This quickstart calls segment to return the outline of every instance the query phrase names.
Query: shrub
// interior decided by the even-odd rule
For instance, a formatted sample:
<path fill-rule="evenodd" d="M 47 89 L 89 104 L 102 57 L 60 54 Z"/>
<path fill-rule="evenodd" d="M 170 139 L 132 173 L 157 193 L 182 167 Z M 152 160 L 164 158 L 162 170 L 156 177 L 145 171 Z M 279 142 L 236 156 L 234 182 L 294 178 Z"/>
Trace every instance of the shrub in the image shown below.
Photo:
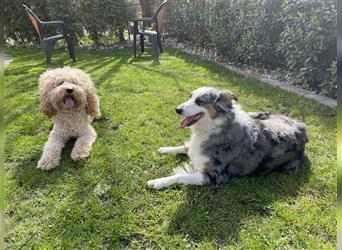
<path fill-rule="evenodd" d="M 77 43 L 77 37 L 83 36 L 84 31 L 83 27 L 84 25 L 82 21 L 82 13 L 79 9 L 79 2 L 74 0 L 57 0 L 59 1 L 51 0 L 46 0 L 46 8 L 47 12 L 46 16 L 46 20 L 60 20 L 64 22 L 68 31 L 75 43 Z"/>
<path fill-rule="evenodd" d="M 225 57 L 232 61 L 256 65 L 261 65 L 273 68 L 280 67 L 290 72 L 290 78 L 293 82 L 333 96 L 336 91 L 336 80 L 333 60 L 336 58 L 336 9 L 335 0 L 267 0 L 200 0 L 196 1 L 182 0 L 173 0 L 169 11 L 173 18 L 169 18 L 170 31 L 179 41 L 186 41 L 195 46 L 207 47 L 214 46 L 220 55 Z"/>
<path fill-rule="evenodd" d="M 283 55 L 286 64 L 291 71 L 294 72 L 292 79 L 299 84 L 306 85 L 312 88 L 318 88 L 322 87 L 324 92 L 331 93 L 337 83 L 333 81 L 334 77 L 331 74 L 335 72 L 331 68 L 336 56 L 336 11 L 335 0 L 301 0 L 300 2 L 293 0 L 284 2 L 281 17 L 284 27 L 279 39 L 278 48 L 279 52 Z M 331 79 L 332 83 L 327 83 L 325 79 Z"/>
<path fill-rule="evenodd" d="M 99 1 L 87 0 L 82 0 L 80 6 L 80 10 L 82 14 L 81 20 L 83 25 L 96 45 L 100 44 L 100 40 L 103 35 L 116 35 L 121 41 L 124 40 L 124 29 L 127 25 L 128 19 L 128 14 L 126 5 L 124 0 L 103 0 Z"/>
<path fill-rule="evenodd" d="M 4 7 L 4 34 L 5 38 L 9 38 L 14 40 L 18 44 L 24 44 L 28 42 L 38 42 L 38 37 L 29 20 L 22 6 L 24 3 L 32 7 L 37 13 L 41 13 L 40 16 L 43 20 L 45 18 L 47 13 L 46 6 L 46 2 L 42 2 L 41 4 L 39 0 L 32 0 L 28 1 L 20 0 L 5 0 L 3 5 Z"/>
<path fill-rule="evenodd" d="M 262 1 L 256 0 L 234 0 L 230 1 L 220 0 L 212 1 L 212 8 L 209 14 L 211 17 L 208 30 L 210 31 L 211 38 L 220 53 L 236 61 L 247 63 L 261 63 L 268 64 L 277 59 L 275 48 L 275 44 L 281 30 L 278 20 L 279 10 L 281 5 L 279 0 Z"/>
<path fill-rule="evenodd" d="M 207 23 L 206 21 L 207 15 L 204 14 L 207 13 L 206 7 L 206 0 L 199 0 L 195 1 L 176 1 L 172 4 L 178 7 L 176 14 L 175 18 L 177 23 L 174 27 L 180 31 L 179 37 L 186 40 L 191 41 L 196 45 L 203 46 L 210 44 L 210 38 L 207 29 Z"/>
<path fill-rule="evenodd" d="M 75 40 L 84 35 L 85 30 L 97 45 L 103 35 L 115 35 L 123 40 L 123 29 L 127 24 L 129 12 L 124 0 L 63 0 L 56 1 L 54 0 L 46 0 L 42 1 L 36 0 L 5 0 L 5 8 L 4 33 L 6 38 L 12 39 L 21 45 L 25 44 L 38 42 L 38 38 L 22 6 L 23 2 L 29 7 L 43 20 L 60 20 L 65 22 L 69 32 Z"/>
<path fill-rule="evenodd" d="M 166 30 L 180 41 L 186 41 L 197 47 L 214 47 L 220 55 L 225 57 L 232 61 L 274 68 L 279 67 L 286 70 L 290 79 L 295 83 L 334 96 L 336 92 L 336 71 L 335 67 L 336 55 L 336 4 L 334 0 L 193 0 L 170 0 L 167 19 Z M 111 37 L 115 36 L 123 40 L 123 33 L 129 19 L 132 15 L 132 9 L 128 8 L 127 3 L 133 0 L 43 0 L 27 0 L 26 2 L 43 20 L 63 20 L 74 38 L 83 36 L 84 30 L 96 45 L 105 42 L 104 37 Z M 5 25 L 4 29 L 5 37 L 11 38 L 21 44 L 37 42 L 37 37 L 22 7 L 23 0 L 5 0 Z M 149 0 L 151 4 L 158 5 L 161 1 L 155 0 Z M 147 0 L 141 0 L 138 2 L 146 2 Z"/>

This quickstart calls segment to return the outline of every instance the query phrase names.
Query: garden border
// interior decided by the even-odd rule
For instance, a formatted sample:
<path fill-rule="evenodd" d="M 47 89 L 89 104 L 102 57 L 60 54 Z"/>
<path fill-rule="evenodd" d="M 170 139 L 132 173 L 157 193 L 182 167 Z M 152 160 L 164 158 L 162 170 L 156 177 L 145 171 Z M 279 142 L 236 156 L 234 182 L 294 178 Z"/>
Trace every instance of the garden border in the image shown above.
<path fill-rule="evenodd" d="M 299 87 L 294 85 L 286 84 L 282 82 L 272 78 L 263 76 L 258 74 L 248 72 L 248 71 L 241 69 L 235 66 L 230 65 L 221 62 L 215 61 L 217 63 L 240 75 L 242 75 L 246 77 L 249 77 L 254 78 L 264 83 L 274 86 L 278 87 L 287 91 L 292 92 L 300 96 L 305 97 L 318 102 L 322 104 L 333 108 L 337 106 L 337 101 L 328 97 L 321 95 L 316 94 L 308 90 Z"/>
<path fill-rule="evenodd" d="M 302 97 L 305 97 L 309 99 L 313 100 L 329 107 L 334 108 L 337 106 L 337 101 L 331 98 L 321 95 L 316 94 L 311 91 L 307 90 L 291 84 L 286 84 L 278 80 L 258 74 L 247 71 L 240 68 L 218 60 L 209 58 L 205 56 L 189 50 L 177 47 L 171 46 L 179 50 L 189 54 L 196 55 L 204 59 L 221 65 L 237 74 L 247 77 L 253 78 L 258 80 L 266 84 L 271 85 L 296 94 Z"/>

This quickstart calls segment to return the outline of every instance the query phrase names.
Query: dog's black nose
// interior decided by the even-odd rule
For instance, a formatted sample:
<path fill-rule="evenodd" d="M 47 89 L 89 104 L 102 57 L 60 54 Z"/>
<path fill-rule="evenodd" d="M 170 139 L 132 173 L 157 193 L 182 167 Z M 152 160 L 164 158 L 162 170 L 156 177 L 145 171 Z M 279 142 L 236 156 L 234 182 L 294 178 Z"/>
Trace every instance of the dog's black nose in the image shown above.
<path fill-rule="evenodd" d="M 176 113 L 178 114 L 182 114 L 183 110 L 184 109 L 178 108 L 176 108 Z"/>
<path fill-rule="evenodd" d="M 73 91 L 73 89 L 67 89 L 67 91 L 66 89 L 67 93 L 71 94 Z"/>

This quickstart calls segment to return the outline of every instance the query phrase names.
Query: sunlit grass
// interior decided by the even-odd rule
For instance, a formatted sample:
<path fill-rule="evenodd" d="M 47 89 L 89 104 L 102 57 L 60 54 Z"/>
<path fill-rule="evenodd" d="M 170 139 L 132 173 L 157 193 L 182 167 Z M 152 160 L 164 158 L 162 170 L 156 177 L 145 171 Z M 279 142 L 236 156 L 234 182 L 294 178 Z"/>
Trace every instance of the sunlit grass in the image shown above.
<path fill-rule="evenodd" d="M 54 51 L 52 65 L 46 66 L 42 50 L 24 49 L 11 49 L 7 51 L 15 59 L 5 72 L 6 82 L 5 95 L 6 127 L 5 156 L 6 184 L 6 245 L 8 249 L 17 249 L 24 246 L 29 249 L 97 249 L 101 248 L 116 249 L 160 248 L 169 249 L 213 249 L 221 247 L 227 249 L 335 249 L 336 222 L 335 218 L 336 198 L 336 115 L 334 110 L 295 95 L 231 73 L 223 67 L 168 48 L 161 57 L 159 65 L 153 64 L 150 55 L 145 55 L 132 60 L 130 50 L 86 51 L 77 51 L 78 62 L 73 64 L 65 51 Z M 149 190 L 146 185 L 147 180 L 169 174 L 175 166 L 183 164 L 188 159 L 184 157 L 158 155 L 157 149 L 161 146 L 182 144 L 189 136 L 189 131 L 176 129 L 179 119 L 173 109 L 186 99 L 190 91 L 204 85 L 229 89 L 237 95 L 243 108 L 249 111 L 270 111 L 287 115 L 303 121 L 308 125 L 310 143 L 307 147 L 307 159 L 301 168 L 291 173 L 276 173 L 266 177 L 249 177 L 237 179 L 217 189 L 206 187 L 172 187 L 163 191 Z M 53 123 L 39 112 L 37 81 L 39 75 L 47 69 L 64 65 L 78 67 L 90 73 L 98 89 L 103 117 L 94 123 L 98 138 L 88 159 L 75 163 L 69 158 L 73 142 L 65 147 L 61 166 L 52 172 L 42 172 L 35 168 Z"/>

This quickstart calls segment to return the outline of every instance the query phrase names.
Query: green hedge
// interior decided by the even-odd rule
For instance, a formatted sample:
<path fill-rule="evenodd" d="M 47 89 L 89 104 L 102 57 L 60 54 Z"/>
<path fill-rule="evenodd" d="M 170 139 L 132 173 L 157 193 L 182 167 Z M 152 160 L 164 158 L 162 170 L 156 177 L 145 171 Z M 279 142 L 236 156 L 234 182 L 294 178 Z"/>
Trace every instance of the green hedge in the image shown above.
<path fill-rule="evenodd" d="M 335 0 L 301 0 L 299 4 L 298 1 L 291 0 L 284 4 L 280 19 L 285 26 L 281 34 L 277 45 L 279 52 L 284 58 L 284 60 L 291 71 L 296 73 L 293 78 L 296 83 L 308 85 L 312 87 L 321 88 L 326 92 L 332 95 L 336 93 L 336 70 L 332 69 L 336 66 L 336 11 Z M 330 82 L 326 81 L 330 79 Z"/>
<path fill-rule="evenodd" d="M 5 0 L 4 4 L 5 8 L 4 33 L 6 38 L 13 39 L 17 44 L 22 45 L 38 42 L 37 39 L 38 38 L 22 6 L 24 4 L 31 8 L 42 20 L 61 20 L 65 22 L 69 32 L 77 43 L 77 38 L 83 37 L 86 31 L 95 44 L 99 44 L 104 36 L 116 36 L 123 41 L 123 33 L 128 21 L 129 11 L 125 0 L 36 0 Z"/>
<path fill-rule="evenodd" d="M 170 4 L 169 31 L 181 41 L 186 41 L 200 47 L 215 47 L 220 55 L 233 61 L 255 65 L 262 65 L 275 68 L 284 68 L 289 73 L 287 77 L 295 83 L 317 90 L 333 97 L 336 96 L 336 9 L 335 0 L 239 0 L 171 0 Z"/>
<path fill-rule="evenodd" d="M 217 49 L 218 53 L 232 61 L 255 65 L 261 65 L 273 68 L 284 68 L 288 73 L 286 77 L 295 83 L 324 93 L 336 98 L 336 5 L 335 0 L 203 0 L 169 0 L 169 5 L 168 31 L 180 41 L 187 41 L 198 47 L 213 47 Z M 37 37 L 23 9 L 22 4 L 26 4 L 30 7 L 44 20 L 64 20 L 75 41 L 79 37 L 83 37 L 85 31 L 96 44 L 104 42 L 104 37 L 111 37 L 115 36 L 120 39 L 124 39 L 123 34 L 129 19 L 132 15 L 128 0 L 28 0 L 5 0 L 4 7 L 5 18 L 4 33 L 6 38 L 11 38 L 18 44 L 37 42 Z"/>

